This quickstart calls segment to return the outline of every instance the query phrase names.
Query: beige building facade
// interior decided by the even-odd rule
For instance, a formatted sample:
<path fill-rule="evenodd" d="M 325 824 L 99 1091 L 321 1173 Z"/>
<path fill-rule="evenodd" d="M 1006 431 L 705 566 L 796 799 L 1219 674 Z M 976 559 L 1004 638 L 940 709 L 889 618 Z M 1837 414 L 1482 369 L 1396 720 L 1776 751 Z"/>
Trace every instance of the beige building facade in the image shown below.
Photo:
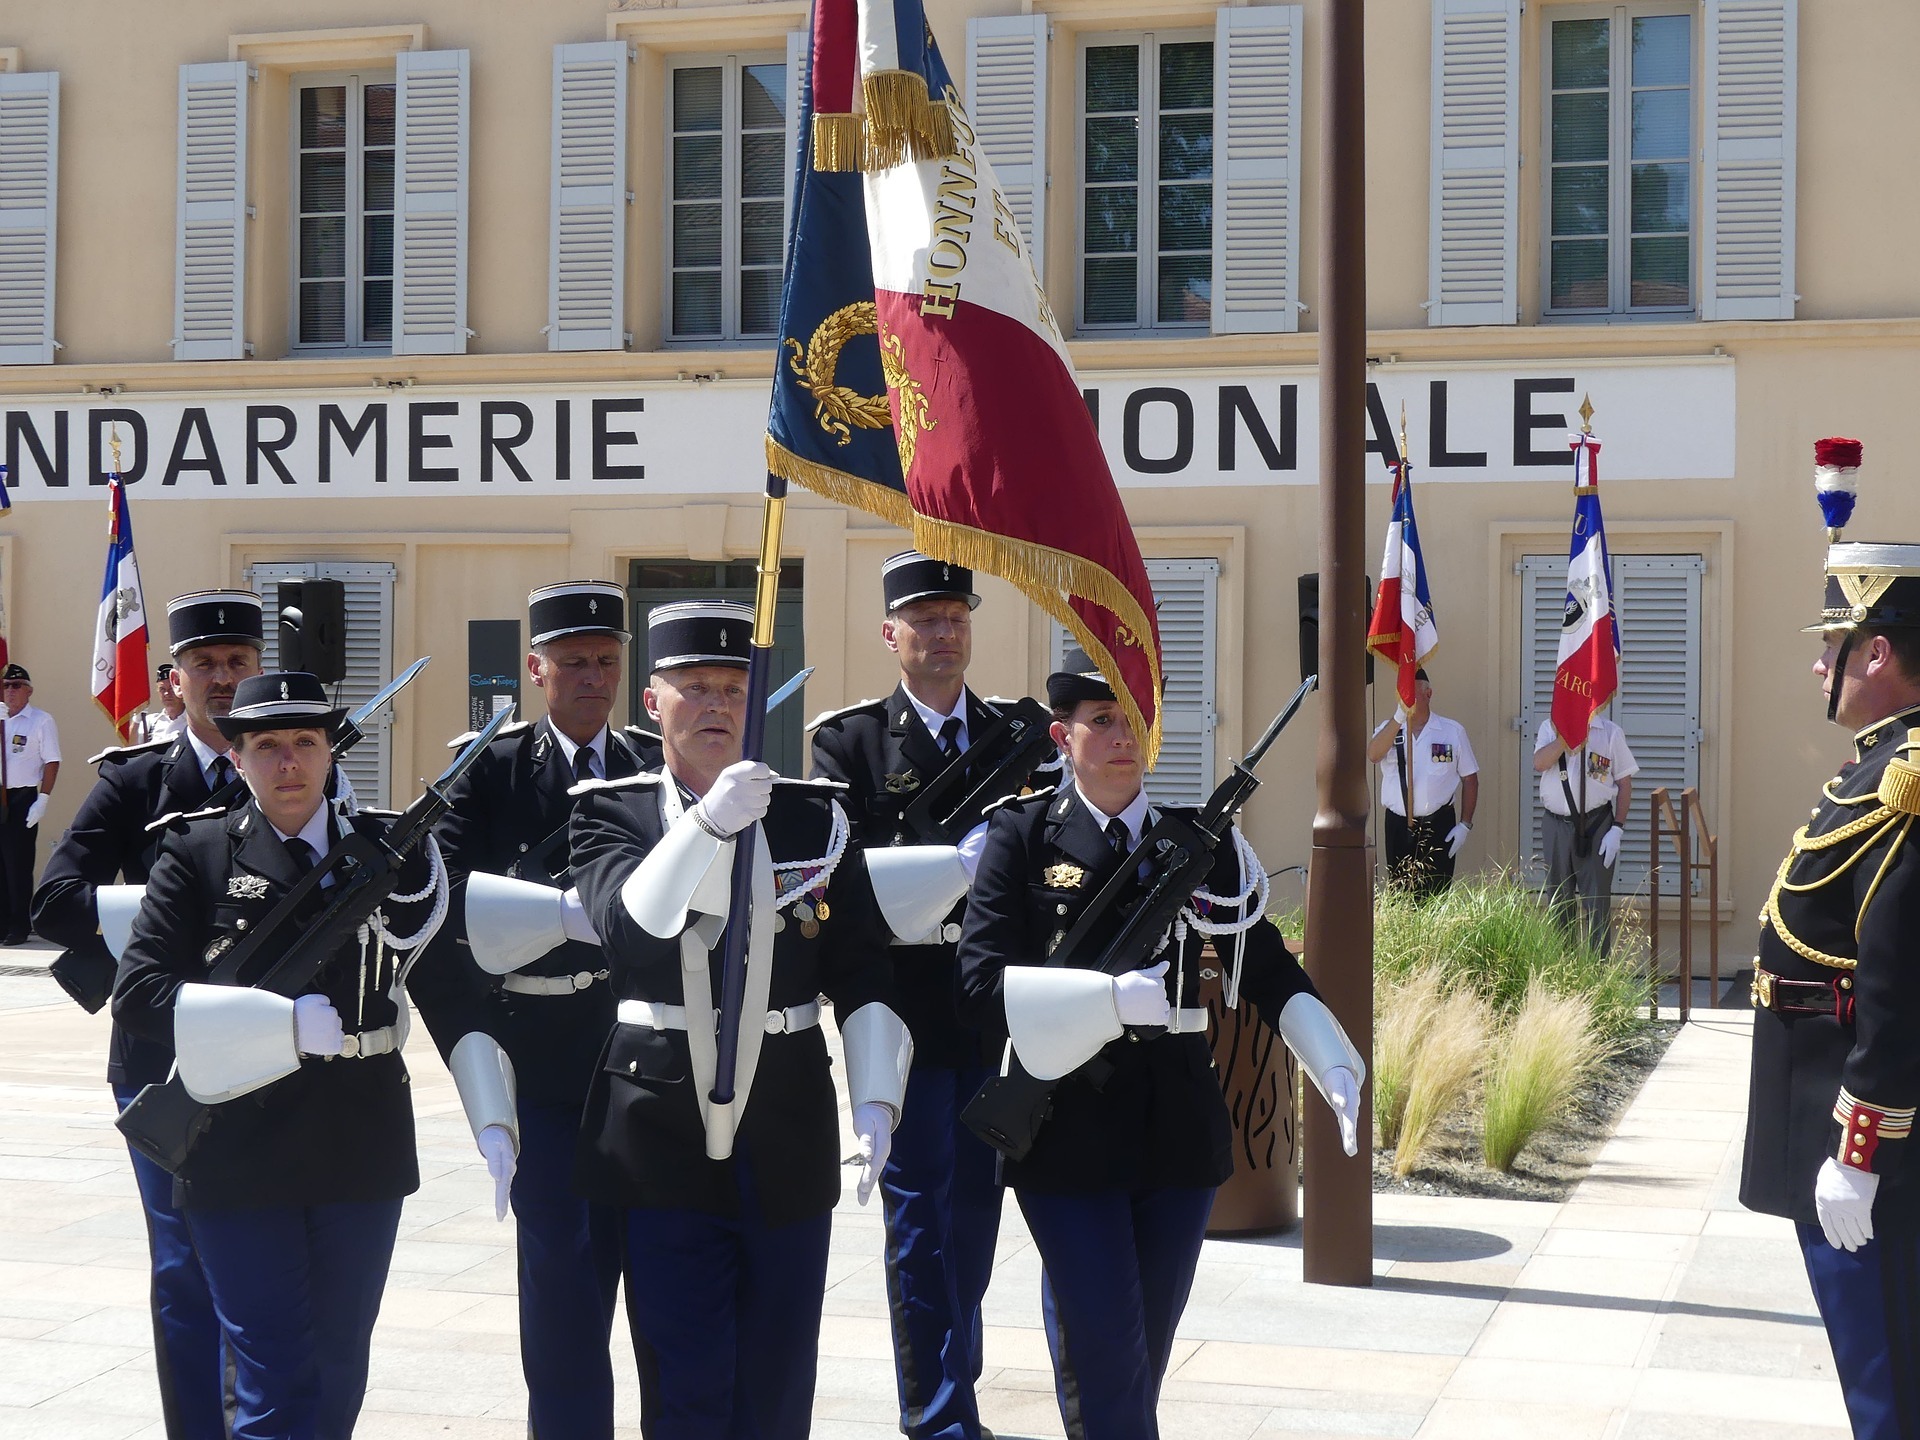
<path fill-rule="evenodd" d="M 745 584 L 757 543 L 768 385 L 792 382 L 774 330 L 806 7 L 794 0 L 706 5 L 263 0 L 89 3 L 15 8 L 0 24 L 0 427 L 13 509 L 0 519 L 3 631 L 77 759 L 112 741 L 87 684 L 116 434 L 159 659 L 166 597 L 193 588 L 337 575 L 350 593 L 350 696 L 420 653 L 436 658 L 355 763 L 360 788 L 403 804 L 511 673 L 473 622 L 523 620 L 527 590 L 569 576 L 617 579 L 639 602 Z M 1369 7 L 1368 292 L 1375 388 L 1370 537 L 1387 519 L 1386 452 L 1405 412 L 1438 622 L 1437 707 L 1468 726 L 1483 775 L 1467 866 L 1525 864 L 1535 845 L 1531 733 L 1546 710 L 1572 508 L 1567 434 L 1590 396 L 1625 636 L 1620 717 L 1653 783 L 1698 786 L 1719 839 L 1724 948 L 1741 957 L 1786 838 L 1844 751 L 1809 675 L 1823 538 L 1808 479 L 1815 437 L 1859 435 L 1868 453 L 1856 538 L 1920 539 L 1920 499 L 1902 463 L 1920 371 L 1919 189 L 1897 159 L 1920 133 L 1920 103 L 1904 71 L 1920 47 L 1920 12 L 1905 0 L 1377 0 Z M 1252 740 L 1299 680 L 1299 578 L 1316 570 L 1319 51 L 1324 6 L 1059 0 L 1012 4 L 932 3 L 932 26 L 1037 258 L 1159 590 L 1170 681 L 1164 798 L 1194 795 Z M 799 716 L 885 692 L 893 679 L 878 637 L 880 563 L 904 538 L 870 517 L 803 495 L 789 508 L 782 664 L 817 668 L 775 741 L 799 755 Z M 991 580 L 976 622 L 975 683 L 992 694 L 1037 691 L 1061 643 L 1045 616 Z M 1274 869 L 1308 859 L 1314 751 L 1306 725 L 1270 755 L 1249 830 Z M 81 765 L 62 778 L 47 828 L 57 834 L 91 778 Z M 1637 796 L 1624 885 L 1640 883 L 1648 810 Z"/>

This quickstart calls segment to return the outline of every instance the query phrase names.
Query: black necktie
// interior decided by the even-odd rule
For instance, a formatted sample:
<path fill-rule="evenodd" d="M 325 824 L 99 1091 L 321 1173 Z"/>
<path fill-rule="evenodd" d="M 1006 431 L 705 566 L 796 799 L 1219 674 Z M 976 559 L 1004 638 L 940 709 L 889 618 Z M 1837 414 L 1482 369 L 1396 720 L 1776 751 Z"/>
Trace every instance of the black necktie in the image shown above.
<path fill-rule="evenodd" d="M 1124 820 L 1116 817 L 1109 820 L 1106 829 L 1107 837 L 1117 853 L 1123 856 L 1129 853 L 1132 847 L 1130 832 Z"/>
<path fill-rule="evenodd" d="M 589 746 L 581 746 L 575 752 L 573 762 L 574 775 L 577 782 L 590 780 L 596 778 L 593 762 L 594 752 Z"/>
<path fill-rule="evenodd" d="M 211 768 L 211 776 L 210 793 L 217 793 L 232 780 L 232 763 L 226 755 L 220 755 L 215 758 Z"/>
<path fill-rule="evenodd" d="M 948 718 L 941 727 L 938 739 L 943 754 L 949 759 L 958 758 L 962 752 L 959 743 L 959 736 L 963 723 L 962 718 L 956 715 Z"/>
<path fill-rule="evenodd" d="M 286 839 L 284 844 L 298 874 L 303 876 L 313 869 L 315 864 L 315 851 L 307 842 L 297 836 Z"/>

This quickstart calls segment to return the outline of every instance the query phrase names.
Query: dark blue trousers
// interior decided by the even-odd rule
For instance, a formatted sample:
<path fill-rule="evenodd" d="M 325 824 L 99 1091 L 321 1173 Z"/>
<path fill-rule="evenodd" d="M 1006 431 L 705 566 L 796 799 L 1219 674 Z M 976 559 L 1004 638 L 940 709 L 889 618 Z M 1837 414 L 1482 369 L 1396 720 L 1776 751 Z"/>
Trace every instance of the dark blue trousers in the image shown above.
<path fill-rule="evenodd" d="M 1069 1440 L 1158 1440 L 1157 1404 L 1178 1322 L 1189 1295 L 1214 1194 L 1211 1187 L 1053 1194 L 1019 1190 L 1017 1197 L 1044 1264 L 1043 1310 L 1064 1426 Z"/>
<path fill-rule="evenodd" d="M 209 1290 L 183 1214 L 172 1205 L 173 1176 L 130 1147 L 133 1171 L 145 1214 L 152 1268 L 151 1302 L 156 1360 L 164 1423 L 169 1440 L 218 1440 L 226 1434 L 224 1365 L 220 1329 Z M 143 1087 L 117 1084 L 113 1088 L 118 1107 L 123 1110 Z"/>
<path fill-rule="evenodd" d="M 311 1206 L 189 1210 L 186 1215 L 234 1366 L 235 1411 L 232 1440 L 349 1440 L 366 1390 L 371 1339 L 395 1242 L 403 1201 L 397 1200 Z"/>
<path fill-rule="evenodd" d="M 570 1184 L 580 1120 L 579 1106 L 519 1103 L 520 1150 L 510 1198 L 517 1226 L 519 1313 L 522 1362 L 529 1394 L 529 1430 L 537 1440 L 610 1440 L 613 1430 L 613 1381 L 609 1342 L 620 1277 L 622 1213 L 615 1208 L 591 1204 L 575 1195 Z"/>
<path fill-rule="evenodd" d="M 626 1277 L 637 1342 L 644 1340 L 642 1387 L 652 1378 L 656 1392 L 650 1440 L 804 1440 L 810 1431 L 832 1212 L 775 1227 L 760 1220 L 754 1180 L 745 1158 L 735 1158 L 740 1200 L 739 1219 L 688 1209 L 644 1208 L 625 1211 Z"/>
<path fill-rule="evenodd" d="M 887 1232 L 886 1268 L 903 1433 L 913 1440 L 978 1440 L 980 1427 L 975 1390 L 983 1365 L 981 1303 L 991 1278 L 1003 1193 L 997 1182 L 995 1153 L 961 1123 L 960 1112 L 991 1075 L 985 1067 L 954 1069 L 928 1066 L 911 1070 L 902 1114 L 881 1182 Z"/>
<path fill-rule="evenodd" d="M 1796 1225 L 1813 1293 L 1826 1329 L 1856 1440 L 1916 1440 L 1920 1435 L 1920 1243 L 1899 1228 L 1886 1225 L 1876 1216 L 1876 1238 L 1853 1253 L 1829 1245 L 1818 1225 Z"/>

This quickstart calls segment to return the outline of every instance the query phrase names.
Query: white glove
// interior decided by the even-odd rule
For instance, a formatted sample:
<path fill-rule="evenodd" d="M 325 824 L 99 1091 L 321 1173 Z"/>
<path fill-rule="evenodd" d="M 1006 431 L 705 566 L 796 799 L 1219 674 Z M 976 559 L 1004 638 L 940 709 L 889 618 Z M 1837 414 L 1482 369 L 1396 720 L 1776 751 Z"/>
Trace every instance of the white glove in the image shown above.
<path fill-rule="evenodd" d="M 1880 1176 L 1850 1168 L 1829 1157 L 1818 1172 L 1814 1195 L 1817 1217 L 1828 1242 L 1833 1248 L 1854 1251 L 1874 1238 L 1872 1208 Z"/>
<path fill-rule="evenodd" d="M 1598 851 L 1604 864 L 1610 869 L 1615 865 L 1624 835 L 1623 827 L 1615 824 L 1601 838 L 1598 845 Z"/>
<path fill-rule="evenodd" d="M 956 847 L 959 858 L 966 871 L 970 883 L 975 876 L 979 860 L 984 848 L 989 822 L 983 821 L 967 832 L 961 839 Z"/>
<path fill-rule="evenodd" d="M 324 1057 L 338 1056 L 342 1051 L 344 1035 L 341 1018 L 329 999 L 325 995 L 309 994 L 296 997 L 293 1005 L 296 1050 L 301 1054 Z"/>
<path fill-rule="evenodd" d="M 741 761 L 728 766 L 718 776 L 698 807 L 712 828 L 726 836 L 734 835 L 761 819 L 769 808 L 773 773 L 765 763 Z"/>
<path fill-rule="evenodd" d="M 561 916 L 563 931 L 567 939 L 597 946 L 601 943 L 598 935 L 588 918 L 576 888 L 568 888 L 561 895 L 562 912 Z"/>
<path fill-rule="evenodd" d="M 505 1126 L 488 1124 L 478 1135 L 476 1143 L 495 1185 L 495 1208 L 497 1221 L 503 1221 L 508 1211 L 511 1185 L 516 1172 L 516 1155 L 512 1136 Z"/>
<path fill-rule="evenodd" d="M 1450 859 L 1457 857 L 1463 847 L 1470 832 L 1470 826 L 1464 823 L 1458 823 L 1447 834 L 1448 855 Z"/>
<path fill-rule="evenodd" d="M 26 813 L 25 823 L 28 828 L 36 827 L 44 816 L 50 799 L 45 793 L 40 793 L 31 803 Z"/>
<path fill-rule="evenodd" d="M 1113 981 L 1115 1010 L 1121 1023 L 1128 1026 L 1167 1026 L 1170 1019 L 1170 1009 L 1164 982 L 1169 963 L 1163 960 L 1153 967 L 1137 970 L 1115 977 Z"/>
<path fill-rule="evenodd" d="M 1358 1086 L 1353 1072 L 1344 1066 L 1337 1066 L 1328 1070 L 1323 1077 L 1328 1102 L 1338 1121 L 1344 1150 L 1349 1157 L 1357 1155 L 1357 1121 L 1360 1105 Z"/>
<path fill-rule="evenodd" d="M 854 1131 L 860 1142 L 859 1153 L 862 1167 L 857 1189 L 857 1202 L 863 1205 L 867 1203 L 889 1157 L 894 1123 L 892 1111 L 886 1105 L 876 1102 L 864 1102 L 853 1107 L 852 1122 Z"/>

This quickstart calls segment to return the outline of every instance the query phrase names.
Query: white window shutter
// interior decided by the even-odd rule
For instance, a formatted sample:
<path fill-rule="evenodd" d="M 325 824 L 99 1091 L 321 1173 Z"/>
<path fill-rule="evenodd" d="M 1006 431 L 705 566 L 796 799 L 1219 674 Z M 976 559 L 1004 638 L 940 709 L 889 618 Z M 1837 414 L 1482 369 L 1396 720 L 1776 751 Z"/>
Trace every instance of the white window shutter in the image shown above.
<path fill-rule="evenodd" d="M 1520 861 L 1525 882 L 1539 887 L 1546 881 L 1542 810 L 1539 801 L 1539 775 L 1531 768 L 1539 726 L 1550 714 L 1560 632 L 1565 609 L 1568 562 L 1565 553 L 1522 556 L 1520 760 Z"/>
<path fill-rule="evenodd" d="M 549 349 L 553 351 L 617 350 L 625 348 L 624 285 L 627 191 L 628 45 L 623 40 L 559 45 L 554 48 L 550 263 Z"/>
<path fill-rule="evenodd" d="M 54 360 L 54 329 L 59 77 L 57 72 L 0 73 L 0 364 L 49 364 Z"/>
<path fill-rule="evenodd" d="M 1215 121 L 1211 327 L 1214 333 L 1296 332 L 1299 314 L 1301 75 L 1302 6 L 1226 6 L 1217 11 L 1215 48 Z"/>
<path fill-rule="evenodd" d="M 1796 196 L 1797 0 L 1706 0 L 1703 13 L 1705 82 L 1702 207 L 1702 318 L 1712 320 L 1792 319 L 1794 314 Z"/>
<path fill-rule="evenodd" d="M 798 166 L 807 149 L 807 137 L 803 136 L 800 125 L 810 77 L 810 33 L 804 29 L 788 33 L 786 38 L 787 124 L 786 175 L 783 233 L 783 252 L 790 243 L 800 182 Z"/>
<path fill-rule="evenodd" d="M 247 220 L 247 135 L 249 70 L 245 61 L 181 65 L 179 82 L 175 358 L 185 360 L 244 358 L 245 257 Z"/>
<path fill-rule="evenodd" d="M 461 354 L 467 350 L 468 175 L 470 136 L 470 66 L 468 50 L 400 52 L 396 57 L 397 79 L 394 267 L 392 346 L 394 354 Z"/>
<path fill-rule="evenodd" d="M 1512 324 L 1518 321 L 1519 101 L 1520 0 L 1433 0 L 1429 275 L 1428 320 L 1434 326 Z"/>
<path fill-rule="evenodd" d="M 985 151 L 1026 242 L 1036 274 L 1044 279 L 1045 222 L 1047 178 L 1047 126 L 1046 93 L 1048 21 L 1044 14 L 976 17 L 967 22 L 967 70 L 969 90 L 965 106 L 979 146 Z"/>

